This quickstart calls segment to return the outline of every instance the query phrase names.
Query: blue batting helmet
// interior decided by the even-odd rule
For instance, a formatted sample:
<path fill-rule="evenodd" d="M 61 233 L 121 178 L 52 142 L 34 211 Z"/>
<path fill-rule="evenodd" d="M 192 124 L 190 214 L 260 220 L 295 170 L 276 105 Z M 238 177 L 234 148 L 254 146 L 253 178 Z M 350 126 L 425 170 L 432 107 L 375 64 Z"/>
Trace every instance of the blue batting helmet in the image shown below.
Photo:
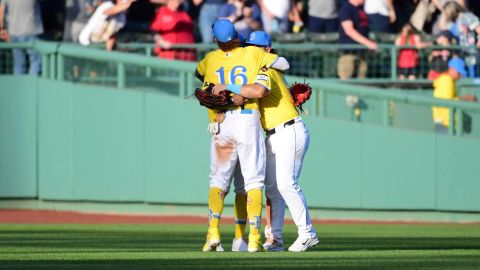
<path fill-rule="evenodd" d="M 213 25 L 212 26 L 212 34 L 216 40 L 220 41 L 221 42 L 227 42 L 232 40 L 237 37 L 237 33 L 234 27 L 233 23 L 232 23 L 227 19 L 217 19 Z"/>
<path fill-rule="evenodd" d="M 265 47 L 270 47 L 272 46 L 272 42 L 271 38 L 266 32 L 262 31 L 255 31 L 251 33 L 247 41 L 245 42 L 248 44 L 260 46 Z"/>
<path fill-rule="evenodd" d="M 448 63 L 449 68 L 452 68 L 456 70 L 462 77 L 466 77 L 467 75 L 465 67 L 465 63 L 462 59 L 458 58 L 452 58 Z"/>

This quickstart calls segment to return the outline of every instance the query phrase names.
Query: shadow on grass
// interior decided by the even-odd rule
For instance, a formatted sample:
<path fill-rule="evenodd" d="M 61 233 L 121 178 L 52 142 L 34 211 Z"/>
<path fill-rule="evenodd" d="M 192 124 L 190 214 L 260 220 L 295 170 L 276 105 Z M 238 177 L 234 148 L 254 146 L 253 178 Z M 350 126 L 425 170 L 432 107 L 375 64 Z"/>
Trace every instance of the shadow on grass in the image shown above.
<path fill-rule="evenodd" d="M 204 233 L 186 231 L 182 233 L 176 232 L 131 232 L 87 231 L 77 230 L 73 231 L 63 230 L 36 231 L 32 230 L 20 230 L 16 231 L 0 232 L 0 250 L 8 253 L 10 249 L 29 248 L 31 252 L 43 252 L 45 248 L 69 251 L 82 250 L 82 251 L 107 249 L 111 250 L 145 252 L 145 251 L 172 252 L 199 251 L 205 240 Z M 327 236 L 320 237 L 321 242 L 315 250 L 325 251 L 392 250 L 438 250 L 461 249 L 480 249 L 480 237 L 351 237 Z M 223 246 L 230 249 L 231 242 L 230 238 L 224 238 Z M 285 237 L 285 243 L 292 243 L 294 239 L 291 234 Z"/>
<path fill-rule="evenodd" d="M 131 229 L 123 231 L 112 230 L 66 229 L 51 228 L 47 229 L 11 229 L 0 232 L 0 269 L 136 269 L 224 269 L 228 270 L 245 269 L 417 269 L 477 269 L 480 264 L 480 237 L 456 237 L 447 233 L 441 237 L 403 235 L 383 236 L 374 233 L 370 234 L 343 235 L 341 230 L 334 234 L 324 234 L 319 245 L 310 252 L 300 254 L 284 253 L 267 253 L 255 254 L 226 252 L 221 254 L 203 253 L 200 250 L 205 238 L 203 227 L 190 230 L 176 227 L 160 228 L 148 231 Z M 294 242 L 295 233 L 291 231 L 286 235 L 285 244 Z M 226 250 L 230 249 L 231 239 L 225 237 L 223 243 Z M 422 251 L 430 251 L 426 257 Z"/>

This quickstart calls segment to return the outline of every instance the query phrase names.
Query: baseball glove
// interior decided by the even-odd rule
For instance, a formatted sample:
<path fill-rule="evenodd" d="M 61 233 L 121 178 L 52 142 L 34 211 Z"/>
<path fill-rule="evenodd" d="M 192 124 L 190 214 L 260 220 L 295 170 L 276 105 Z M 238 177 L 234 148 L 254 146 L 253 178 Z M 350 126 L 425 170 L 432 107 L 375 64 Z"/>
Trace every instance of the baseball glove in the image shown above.
<path fill-rule="evenodd" d="M 194 93 L 196 97 L 199 101 L 200 105 L 204 106 L 210 109 L 221 109 L 230 106 L 234 105 L 231 95 L 231 91 L 223 91 L 218 95 L 213 95 L 212 93 L 212 89 L 214 85 L 215 84 L 210 84 L 205 90 L 199 89 L 201 88 L 196 88 Z"/>
<path fill-rule="evenodd" d="M 295 106 L 299 107 L 302 110 L 301 106 L 309 99 L 312 93 L 312 89 L 309 85 L 308 83 L 299 83 L 295 82 L 290 88 L 290 92 L 293 98 Z"/>

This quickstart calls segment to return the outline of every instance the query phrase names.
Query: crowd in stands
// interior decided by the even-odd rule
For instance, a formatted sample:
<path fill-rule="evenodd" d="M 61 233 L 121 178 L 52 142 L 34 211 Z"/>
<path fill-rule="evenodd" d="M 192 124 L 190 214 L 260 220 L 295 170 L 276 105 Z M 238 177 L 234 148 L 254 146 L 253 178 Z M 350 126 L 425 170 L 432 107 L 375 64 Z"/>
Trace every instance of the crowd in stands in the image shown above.
<path fill-rule="evenodd" d="M 263 30 L 269 33 L 334 33 L 339 44 L 363 44 L 364 49 L 342 49 L 337 64 L 337 74 L 340 79 L 348 79 L 355 76 L 362 78 L 366 76 L 368 67 L 365 56 L 368 50 L 378 51 L 378 41 L 372 38 L 371 33 L 397 35 L 392 41 L 398 46 L 411 46 L 398 51 L 398 73 L 400 79 L 413 79 L 417 78 L 418 50 L 433 45 L 460 45 L 464 49 L 456 51 L 434 49 L 429 57 L 431 69 L 427 78 L 434 79 L 448 68 L 448 62 L 453 56 L 465 59 L 469 75 L 473 78 L 477 57 L 476 46 L 480 46 L 480 23 L 478 17 L 480 13 L 480 1 L 466 0 L 66 0 L 58 1 L 36 0 L 0 0 L 0 39 L 16 42 L 41 39 L 75 42 L 85 45 L 92 43 L 105 43 L 108 50 L 115 49 L 116 40 L 135 42 L 155 42 L 155 55 L 162 58 L 196 61 L 195 51 L 171 48 L 176 44 L 212 43 L 211 26 L 216 18 L 227 18 L 233 22 L 240 35 L 246 37 L 254 30 Z M 32 66 L 29 73 L 39 73 L 41 58 L 33 51 L 27 51 Z M 15 59 L 25 58 L 25 52 L 17 48 L 14 52 Z M 435 37 L 432 42 L 421 40 L 425 33 Z M 23 63 L 16 61 L 15 72 L 22 72 Z"/>

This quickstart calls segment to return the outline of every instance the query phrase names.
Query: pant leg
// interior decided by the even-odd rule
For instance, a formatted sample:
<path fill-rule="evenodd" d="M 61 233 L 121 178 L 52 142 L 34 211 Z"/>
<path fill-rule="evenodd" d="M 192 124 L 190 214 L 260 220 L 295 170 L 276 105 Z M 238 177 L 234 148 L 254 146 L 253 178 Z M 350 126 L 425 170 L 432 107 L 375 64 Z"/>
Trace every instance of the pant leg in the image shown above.
<path fill-rule="evenodd" d="M 41 56 L 35 49 L 31 48 L 32 49 L 27 49 L 27 53 L 28 53 L 30 67 L 29 68 L 29 75 L 32 75 L 37 76 L 40 74 L 42 62 L 42 58 Z M 38 40 L 38 36 L 37 35 L 27 36 L 27 40 L 30 41 L 34 42 Z"/>
<path fill-rule="evenodd" d="M 266 153 L 267 157 L 266 164 L 265 187 L 266 191 L 265 190 L 266 197 L 270 200 L 271 210 L 271 233 L 273 234 L 273 238 L 280 241 L 283 241 L 283 229 L 285 208 L 286 204 L 283 198 L 278 190 L 276 180 L 276 162 L 275 155 L 272 151 L 272 148 L 269 135 L 266 140 Z"/>
<path fill-rule="evenodd" d="M 339 57 L 337 68 L 337 72 L 340 79 L 343 80 L 352 78 L 354 72 L 355 64 L 355 58 L 356 56 L 352 54 L 345 54 Z"/>
<path fill-rule="evenodd" d="M 325 19 L 324 22 L 324 28 L 326 33 L 338 32 L 339 31 L 339 27 L 338 18 L 334 18 L 332 19 Z"/>
<path fill-rule="evenodd" d="M 361 79 L 366 78 L 368 70 L 368 65 L 364 57 L 358 56 L 357 55 L 358 66 L 357 77 Z"/>
<path fill-rule="evenodd" d="M 253 189 L 264 189 L 265 171 L 266 162 L 265 151 L 265 144 L 259 118 L 259 114 L 256 110 L 254 114 L 238 115 L 234 115 L 238 127 L 235 131 L 235 137 L 237 141 L 237 147 L 238 157 L 242 174 L 244 179 L 245 191 L 248 192 Z"/>
<path fill-rule="evenodd" d="M 16 49 L 12 49 L 13 59 L 13 73 L 14 75 L 18 75 L 25 74 L 25 53 L 24 49 L 14 48 Z M 21 36 L 13 36 L 12 34 L 11 39 L 12 43 L 25 41 L 23 37 Z"/>
<path fill-rule="evenodd" d="M 237 145 L 235 141 L 232 137 L 236 123 L 230 118 L 226 118 L 220 127 L 221 130 L 219 134 L 212 136 L 210 150 L 210 188 L 215 187 L 222 189 L 223 192 L 228 192 L 231 183 L 231 179 L 238 161 L 238 154 L 236 148 Z"/>
<path fill-rule="evenodd" d="M 368 14 L 369 30 L 373 32 L 388 33 L 392 32 L 391 31 L 390 22 L 389 23 L 389 18 L 388 16 L 384 16 L 380 14 Z"/>
<path fill-rule="evenodd" d="M 309 134 L 302 120 L 296 123 L 271 136 L 272 151 L 275 155 L 276 167 L 276 182 L 278 190 L 283 198 L 291 213 L 293 219 L 298 229 L 298 233 L 300 237 L 315 237 L 316 233 L 311 223 L 307 203 L 299 184 L 298 181 L 302 166 L 304 157 L 309 145 Z"/>
<path fill-rule="evenodd" d="M 308 21 L 308 31 L 314 33 L 323 33 L 325 32 L 324 23 L 323 25 L 324 20 L 321 18 L 316 17 L 312 16 L 309 16 Z"/>

